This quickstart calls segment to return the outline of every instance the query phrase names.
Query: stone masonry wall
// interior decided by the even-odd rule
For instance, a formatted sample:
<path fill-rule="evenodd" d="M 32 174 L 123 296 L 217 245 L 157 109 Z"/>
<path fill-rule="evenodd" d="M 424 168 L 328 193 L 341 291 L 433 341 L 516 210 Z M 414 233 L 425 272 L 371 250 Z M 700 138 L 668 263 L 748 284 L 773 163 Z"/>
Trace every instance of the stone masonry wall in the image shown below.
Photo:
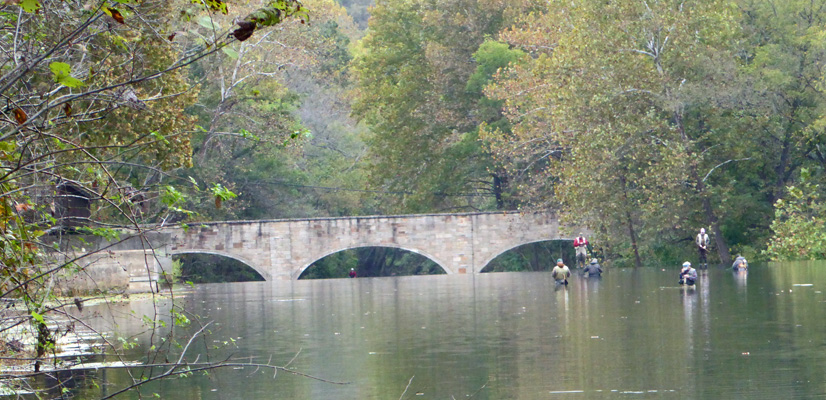
<path fill-rule="evenodd" d="M 133 293 L 158 291 L 158 281 L 162 263 L 168 262 L 169 258 L 159 258 L 150 250 L 121 250 L 117 251 L 103 251 L 92 255 L 78 261 L 76 268 L 70 267 L 60 274 L 56 285 L 59 293 L 66 295 L 80 295 L 100 293 Z M 164 267 L 170 268 L 171 264 Z"/>
<path fill-rule="evenodd" d="M 496 256 L 519 245 L 548 240 L 568 239 L 561 231 L 556 217 L 548 214 L 508 212 L 492 213 L 442 214 L 305 219 L 299 220 L 241 221 L 205 223 L 187 230 L 168 230 L 173 238 L 169 248 L 170 254 L 185 253 L 202 253 L 219 254 L 236 259 L 252 267 L 266 279 L 297 279 L 303 270 L 319 259 L 339 251 L 361 247 L 376 246 L 400 248 L 426 256 L 441 266 L 449 274 L 478 273 Z"/>
<path fill-rule="evenodd" d="M 78 254 L 86 253 L 88 248 L 100 250 L 77 261 L 75 266 L 69 266 L 59 273 L 55 290 L 65 295 L 78 295 L 100 293 L 133 293 L 157 291 L 161 271 L 171 271 L 171 259 L 166 253 L 166 246 L 171 239 L 169 234 L 150 233 L 130 237 L 128 232 L 124 232 L 122 240 L 110 242 L 96 236 L 68 234 L 53 238 L 63 252 L 55 254 L 55 262 L 62 263 L 72 259 Z M 156 247 L 154 251 L 148 248 L 150 246 Z"/>

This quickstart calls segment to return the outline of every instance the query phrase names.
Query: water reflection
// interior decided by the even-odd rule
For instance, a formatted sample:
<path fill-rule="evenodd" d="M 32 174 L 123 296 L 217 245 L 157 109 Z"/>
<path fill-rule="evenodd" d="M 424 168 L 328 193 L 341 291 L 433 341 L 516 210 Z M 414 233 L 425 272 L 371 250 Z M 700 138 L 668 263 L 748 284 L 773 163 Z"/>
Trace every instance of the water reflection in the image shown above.
<path fill-rule="evenodd" d="M 747 286 L 748 270 L 744 269 L 738 269 L 732 271 L 733 278 L 735 283 L 739 290 L 744 291 Z"/>
<path fill-rule="evenodd" d="M 701 285 L 699 288 L 701 296 L 701 317 L 702 325 L 700 331 L 704 345 L 703 347 L 704 351 L 709 352 L 711 351 L 710 345 L 711 341 L 710 335 L 711 323 L 711 309 L 710 305 L 711 297 L 711 289 L 714 282 L 714 274 L 709 274 L 708 270 L 702 270 L 700 276 Z"/>
<path fill-rule="evenodd" d="M 558 318 L 562 321 L 566 330 L 569 326 L 570 309 L 569 300 L 569 296 L 568 285 L 564 285 L 556 284 L 555 291 L 556 307 L 559 312 Z"/>
<path fill-rule="evenodd" d="M 679 342 L 684 343 L 687 348 L 685 355 L 690 360 L 694 353 L 695 325 L 695 311 L 697 303 L 696 286 L 694 285 L 685 285 L 681 287 L 680 294 L 683 307 L 684 323 L 684 330 L 681 335 L 677 338 Z"/>
<path fill-rule="evenodd" d="M 204 285 L 186 298 L 190 310 L 214 322 L 214 335 L 194 351 L 192 356 L 230 357 L 274 362 L 328 380 L 352 382 L 348 385 L 337 385 L 281 373 L 274 379 L 270 371 L 230 370 L 149 385 L 144 394 L 158 392 L 164 399 L 193 400 L 223 398 L 270 399 L 304 399 L 313 398 L 378 399 L 399 398 L 406 389 L 404 399 L 450 399 L 625 398 L 632 395 L 687 399 L 767 398 L 800 399 L 825 396 L 826 355 L 823 351 L 822 333 L 826 328 L 823 308 L 826 264 L 791 268 L 751 266 L 749 282 L 720 268 L 703 271 L 695 288 L 677 285 L 677 269 L 614 269 L 600 279 L 572 276 L 568 286 L 557 287 L 549 273 L 498 273 L 473 276 L 433 276 Z M 122 384 L 130 379 L 120 371 L 109 371 L 109 382 Z M 238 345 L 216 350 L 210 346 L 231 336 Z M 141 328 L 122 321 L 118 326 L 124 334 L 140 332 Z M 100 392 L 78 392 L 78 398 L 94 398 Z"/>

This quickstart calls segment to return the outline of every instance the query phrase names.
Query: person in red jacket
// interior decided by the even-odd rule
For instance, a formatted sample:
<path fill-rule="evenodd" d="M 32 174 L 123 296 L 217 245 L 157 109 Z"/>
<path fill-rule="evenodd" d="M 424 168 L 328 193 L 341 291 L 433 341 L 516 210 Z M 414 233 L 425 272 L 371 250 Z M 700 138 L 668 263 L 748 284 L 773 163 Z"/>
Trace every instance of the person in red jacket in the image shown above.
<path fill-rule="evenodd" d="M 356 270 L 355 272 L 354 268 L 351 268 L 350 272 L 349 273 L 349 277 L 351 278 L 355 278 L 357 275 Z"/>
<path fill-rule="evenodd" d="M 587 248 L 588 242 L 581 232 L 578 237 L 575 238 L 573 244 L 575 248 L 576 252 L 576 258 L 577 268 L 584 268 L 586 264 L 587 256 Z"/>

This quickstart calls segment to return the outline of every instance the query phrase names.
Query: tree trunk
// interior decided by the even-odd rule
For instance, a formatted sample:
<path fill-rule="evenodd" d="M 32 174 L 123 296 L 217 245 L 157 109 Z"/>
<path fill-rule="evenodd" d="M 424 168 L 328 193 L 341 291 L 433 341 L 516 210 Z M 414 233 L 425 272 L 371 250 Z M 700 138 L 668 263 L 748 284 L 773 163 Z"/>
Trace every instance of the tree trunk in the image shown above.
<path fill-rule="evenodd" d="M 380 276 L 391 276 L 400 269 L 396 264 L 396 260 L 398 256 L 401 252 L 400 250 L 392 250 L 388 248 L 382 248 L 381 254 L 384 256 L 382 258 L 383 262 L 382 273 Z M 410 271 L 405 271 L 405 275 Z"/>
<path fill-rule="evenodd" d="M 357 267 L 358 276 L 363 277 L 369 277 L 380 276 L 382 266 L 380 265 L 378 252 L 378 248 L 370 247 L 369 248 L 359 249 L 358 258 L 359 265 Z"/>
<path fill-rule="evenodd" d="M 503 196 L 504 187 L 507 185 L 507 176 L 501 176 L 498 174 L 492 174 L 493 178 L 493 185 L 492 189 L 495 196 L 497 208 L 499 210 L 505 209 L 505 202 Z"/>
<path fill-rule="evenodd" d="M 641 267 L 642 265 L 641 259 L 639 253 L 636 234 L 633 223 L 631 212 L 626 208 L 626 216 L 632 248 L 634 253 L 635 259 L 635 267 Z M 624 203 L 625 207 L 630 207 L 630 203 L 628 198 L 627 193 L 626 179 L 624 173 L 619 177 L 622 187 L 622 191 Z"/>
<path fill-rule="evenodd" d="M 771 198 L 771 204 L 774 204 L 778 199 L 782 198 L 786 189 L 788 173 L 787 172 L 790 161 L 791 134 L 789 133 L 791 129 L 790 127 L 786 129 L 783 140 L 781 144 L 780 159 L 777 166 L 775 167 L 776 179 L 773 189 L 770 194 Z"/>
<path fill-rule="evenodd" d="M 642 265 L 641 258 L 639 254 L 636 235 L 633 224 L 632 217 L 630 211 L 626 211 L 627 222 L 633 251 L 635 258 L 635 267 L 641 267 Z"/>
<path fill-rule="evenodd" d="M 690 161 L 690 170 L 691 178 L 696 182 L 695 187 L 697 193 L 701 198 L 705 217 L 712 230 L 720 261 L 725 265 L 731 263 L 731 256 L 724 237 L 721 231 L 718 220 L 714 212 L 709 195 L 705 189 L 705 185 L 704 180 L 700 178 L 698 171 L 698 166 L 696 162 Z M 693 145 L 689 139 L 684 126 L 682 116 L 679 112 L 675 112 L 674 118 L 682 139 L 688 151 L 689 161 L 694 157 Z"/>
<path fill-rule="evenodd" d="M 723 265 L 728 265 L 732 262 L 730 253 L 727 244 L 720 228 L 720 225 L 712 209 L 710 200 L 707 196 L 703 196 L 703 205 L 707 219 L 711 227 L 714 236 L 718 254 Z"/>
<path fill-rule="evenodd" d="M 532 260 L 531 261 L 531 270 L 535 271 L 539 271 L 542 270 L 543 265 L 542 265 L 540 256 L 539 252 L 542 250 L 537 246 L 532 246 L 531 249 Z"/>

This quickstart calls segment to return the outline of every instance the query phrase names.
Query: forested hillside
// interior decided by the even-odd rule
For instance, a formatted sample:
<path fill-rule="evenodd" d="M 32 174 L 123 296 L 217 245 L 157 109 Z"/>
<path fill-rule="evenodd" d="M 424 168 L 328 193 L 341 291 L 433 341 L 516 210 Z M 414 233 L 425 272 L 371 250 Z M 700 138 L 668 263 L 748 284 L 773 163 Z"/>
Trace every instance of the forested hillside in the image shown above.
<path fill-rule="evenodd" d="M 393 211 L 519 208 L 558 209 L 567 220 L 590 226 L 610 257 L 621 264 L 638 266 L 643 259 L 675 261 L 694 254 L 693 237 L 702 226 L 710 231 L 717 260 L 728 263 L 734 252 L 757 258 L 824 258 L 824 209 L 820 198 L 826 163 L 824 127 L 824 1 L 792 1 L 614 2 L 594 1 L 392 1 L 378 2 L 352 67 L 358 84 L 355 112 L 369 125 L 369 181 L 376 189 L 413 192 L 383 201 Z"/>
<path fill-rule="evenodd" d="M 257 3 L 120 1 L 87 3 L 30 0 L 0 3 L 4 31 L 1 91 L 5 99 L 2 145 L 4 226 L 18 229 L 7 236 L 7 245 L 19 251 L 6 264 L 34 263 L 46 244 L 37 239 L 80 224 L 98 235 L 113 235 L 110 228 L 211 220 L 499 210 L 552 210 L 568 221 L 590 227 L 606 258 L 619 265 L 640 265 L 644 259 L 671 262 L 694 255 L 693 237 L 702 226 L 712 234 L 714 261 L 727 263 L 736 252 L 757 260 L 826 258 L 826 211 L 822 202 L 826 145 L 824 95 L 826 1 L 584 1 L 488 0 L 278 1 Z M 89 215 L 61 215 L 63 192 L 91 201 Z"/>

